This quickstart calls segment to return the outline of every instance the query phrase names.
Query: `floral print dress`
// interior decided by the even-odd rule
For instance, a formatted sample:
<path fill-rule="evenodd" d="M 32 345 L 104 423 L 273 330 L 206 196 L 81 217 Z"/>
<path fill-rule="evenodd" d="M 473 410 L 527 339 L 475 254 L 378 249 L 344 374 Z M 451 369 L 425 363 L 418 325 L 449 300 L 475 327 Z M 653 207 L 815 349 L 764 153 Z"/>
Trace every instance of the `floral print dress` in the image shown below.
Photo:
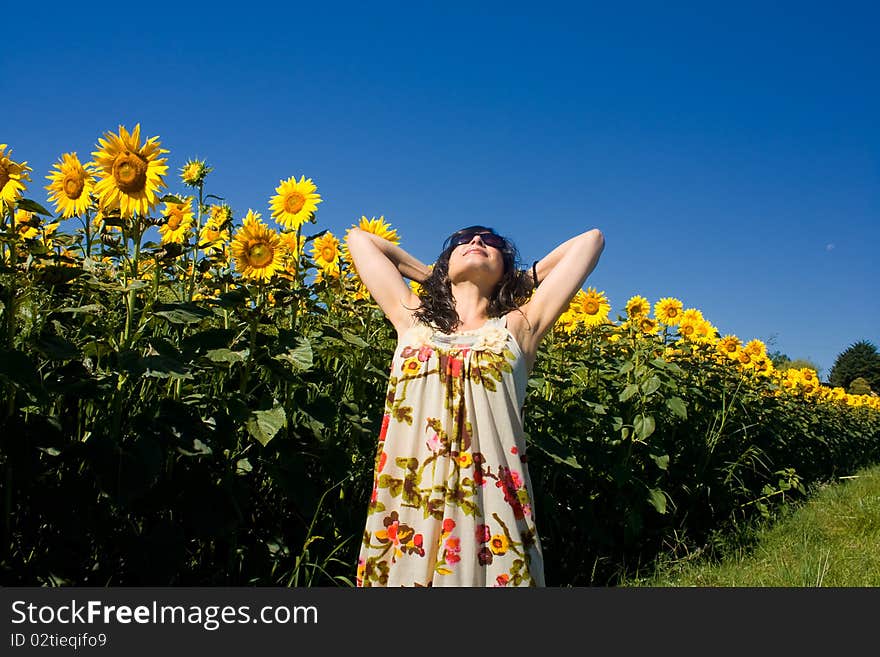
<path fill-rule="evenodd" d="M 384 414 L 375 461 L 374 481 L 357 569 L 357 586 L 544 586 L 543 560 L 534 516 L 522 418 L 528 375 L 524 354 L 506 326 L 505 316 L 488 320 L 481 328 L 447 335 L 419 322 L 402 334 L 392 360 Z"/>

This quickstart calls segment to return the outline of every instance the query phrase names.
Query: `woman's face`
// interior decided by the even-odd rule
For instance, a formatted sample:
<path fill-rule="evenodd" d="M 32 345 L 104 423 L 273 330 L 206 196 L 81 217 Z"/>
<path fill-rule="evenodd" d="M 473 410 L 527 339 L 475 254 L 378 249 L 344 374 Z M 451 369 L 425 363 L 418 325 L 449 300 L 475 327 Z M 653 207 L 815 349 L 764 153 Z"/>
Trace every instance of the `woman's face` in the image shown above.
<path fill-rule="evenodd" d="M 450 254 L 448 271 L 450 282 L 455 283 L 465 280 L 482 281 L 489 285 L 494 286 L 501 280 L 504 272 L 504 262 L 502 250 L 503 240 L 493 233 L 486 231 L 470 231 L 457 236 L 453 242 L 454 246 Z"/>

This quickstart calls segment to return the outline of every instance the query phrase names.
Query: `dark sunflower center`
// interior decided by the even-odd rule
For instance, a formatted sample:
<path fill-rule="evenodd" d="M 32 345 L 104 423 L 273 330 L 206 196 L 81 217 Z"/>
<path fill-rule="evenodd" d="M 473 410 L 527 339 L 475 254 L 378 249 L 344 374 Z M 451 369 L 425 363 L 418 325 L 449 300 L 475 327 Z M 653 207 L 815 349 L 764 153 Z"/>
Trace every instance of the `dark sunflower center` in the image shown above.
<path fill-rule="evenodd" d="M 0 161 L 0 190 L 9 182 L 10 178 L 7 168 Z"/>
<path fill-rule="evenodd" d="M 274 251 L 271 246 L 262 242 L 260 242 L 250 247 L 248 253 L 250 265 L 259 269 L 266 266 L 273 260 Z"/>
<path fill-rule="evenodd" d="M 178 211 L 172 211 L 167 220 L 167 226 L 170 230 L 174 231 L 178 229 L 182 221 L 182 214 Z"/>
<path fill-rule="evenodd" d="M 590 300 L 585 301 L 583 307 L 585 313 L 592 315 L 597 313 L 599 308 L 598 302 L 592 299 L 588 299 Z"/>
<path fill-rule="evenodd" d="M 63 181 L 63 188 L 66 196 L 71 199 L 78 199 L 82 193 L 84 186 L 84 180 L 82 176 L 75 174 L 68 174 Z"/>
<path fill-rule="evenodd" d="M 324 246 L 321 251 L 322 258 L 327 262 L 332 262 L 335 257 L 335 249 L 330 246 Z"/>
<path fill-rule="evenodd" d="M 112 172 L 118 188 L 122 191 L 129 194 L 140 192 L 145 189 L 147 180 L 147 164 L 143 158 L 137 154 L 130 151 L 126 151 L 117 156 L 113 164 Z"/>
<path fill-rule="evenodd" d="M 291 192 L 286 196 L 284 206 L 286 212 L 293 213 L 299 212 L 305 204 L 306 198 L 298 192 Z"/>

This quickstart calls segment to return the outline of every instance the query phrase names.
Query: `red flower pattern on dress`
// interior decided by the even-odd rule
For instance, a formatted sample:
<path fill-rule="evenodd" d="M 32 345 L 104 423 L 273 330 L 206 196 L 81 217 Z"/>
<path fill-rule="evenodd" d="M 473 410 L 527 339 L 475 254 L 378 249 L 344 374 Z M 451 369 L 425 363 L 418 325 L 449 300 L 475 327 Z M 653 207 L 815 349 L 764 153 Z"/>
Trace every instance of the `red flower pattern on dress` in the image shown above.
<path fill-rule="evenodd" d="M 460 538 L 451 536 L 446 540 L 445 547 L 445 559 L 448 564 L 458 563 L 461 559 L 460 554 L 461 549 L 460 546 Z"/>
<path fill-rule="evenodd" d="M 521 519 L 525 517 L 524 509 L 519 499 L 517 494 L 522 484 L 520 475 L 504 465 L 499 468 L 499 477 L 495 487 L 501 488 L 503 492 L 505 501 L 510 505 L 514 513 L 515 519 Z"/>

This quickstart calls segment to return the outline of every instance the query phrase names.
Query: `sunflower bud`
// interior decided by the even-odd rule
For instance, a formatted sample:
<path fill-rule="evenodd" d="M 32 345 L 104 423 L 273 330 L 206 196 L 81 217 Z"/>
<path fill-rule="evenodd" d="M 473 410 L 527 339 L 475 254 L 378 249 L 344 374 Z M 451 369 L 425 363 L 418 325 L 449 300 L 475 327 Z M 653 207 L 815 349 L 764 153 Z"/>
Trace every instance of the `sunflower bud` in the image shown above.
<path fill-rule="evenodd" d="M 206 161 L 194 159 L 187 162 L 181 170 L 181 177 L 185 185 L 196 188 L 202 186 L 207 176 L 214 168 L 207 166 Z"/>
<path fill-rule="evenodd" d="M 209 224 L 216 230 L 222 230 L 229 227 L 233 220 L 233 216 L 231 207 L 225 203 L 221 205 L 214 205 L 210 206 L 210 215 Z"/>

